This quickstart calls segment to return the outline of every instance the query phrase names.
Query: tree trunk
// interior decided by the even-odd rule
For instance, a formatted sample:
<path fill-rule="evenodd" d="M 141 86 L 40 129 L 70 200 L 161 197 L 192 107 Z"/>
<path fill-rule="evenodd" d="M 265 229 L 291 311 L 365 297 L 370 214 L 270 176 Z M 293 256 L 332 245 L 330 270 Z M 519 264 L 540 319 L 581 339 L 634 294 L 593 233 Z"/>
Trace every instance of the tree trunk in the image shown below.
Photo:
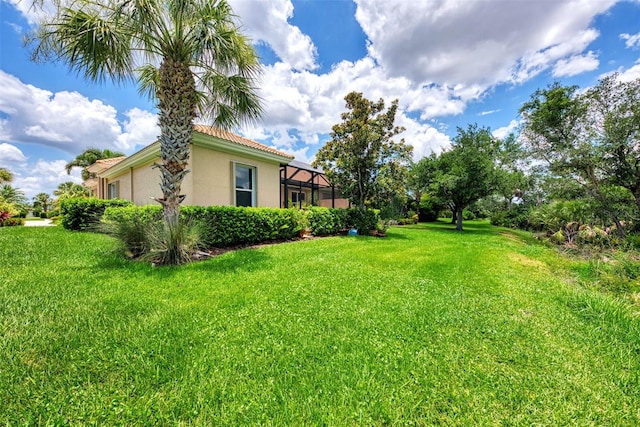
<path fill-rule="evenodd" d="M 164 197 L 156 200 L 163 205 L 163 218 L 166 226 L 171 227 L 178 225 L 180 205 L 185 196 L 180 194 L 183 178 L 189 172 L 186 168 L 188 163 L 193 131 L 193 120 L 195 116 L 197 97 L 194 78 L 189 65 L 165 58 L 160 67 L 157 94 L 159 101 L 158 107 L 160 111 L 159 116 L 161 155 L 161 164 L 154 164 L 161 170 L 161 189 Z"/>
<path fill-rule="evenodd" d="M 459 207 L 457 210 L 456 215 L 457 216 L 456 229 L 458 231 L 462 231 L 463 229 L 462 220 L 463 222 L 463 213 L 462 215 L 463 209 Z"/>

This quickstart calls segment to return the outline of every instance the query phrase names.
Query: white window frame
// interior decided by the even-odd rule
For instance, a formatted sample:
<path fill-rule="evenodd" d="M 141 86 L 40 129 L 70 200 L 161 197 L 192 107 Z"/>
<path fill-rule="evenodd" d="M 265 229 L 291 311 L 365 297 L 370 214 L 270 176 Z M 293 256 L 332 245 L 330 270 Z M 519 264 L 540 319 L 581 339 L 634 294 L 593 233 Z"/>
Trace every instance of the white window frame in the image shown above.
<path fill-rule="evenodd" d="M 233 171 L 234 205 L 238 206 L 237 194 L 239 190 L 241 192 L 246 192 L 251 194 L 251 207 L 257 207 L 257 167 L 253 165 L 243 164 L 245 163 L 233 162 Z M 236 184 L 236 176 L 238 168 L 242 168 L 246 169 L 250 171 L 251 183 L 250 182 L 251 189 L 238 188 Z"/>

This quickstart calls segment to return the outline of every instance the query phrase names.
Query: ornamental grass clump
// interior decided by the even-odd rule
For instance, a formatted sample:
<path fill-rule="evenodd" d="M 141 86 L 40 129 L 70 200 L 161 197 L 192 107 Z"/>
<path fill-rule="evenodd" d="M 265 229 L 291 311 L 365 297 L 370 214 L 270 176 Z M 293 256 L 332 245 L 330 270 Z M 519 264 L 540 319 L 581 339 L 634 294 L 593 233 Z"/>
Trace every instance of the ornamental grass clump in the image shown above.
<path fill-rule="evenodd" d="M 155 265 L 179 265 L 187 263 L 193 260 L 193 256 L 201 245 L 201 240 L 202 232 L 200 224 L 195 222 L 181 220 L 176 223 L 157 222 L 147 229 L 145 238 L 149 246 L 149 250 L 142 255 L 141 259 L 150 261 Z"/>

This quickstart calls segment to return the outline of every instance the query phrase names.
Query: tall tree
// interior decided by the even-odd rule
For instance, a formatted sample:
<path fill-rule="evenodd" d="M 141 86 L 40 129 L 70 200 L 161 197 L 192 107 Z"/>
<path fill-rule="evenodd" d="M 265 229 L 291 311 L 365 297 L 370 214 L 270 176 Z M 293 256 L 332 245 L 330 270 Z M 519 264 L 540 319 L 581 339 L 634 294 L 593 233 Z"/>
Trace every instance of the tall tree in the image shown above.
<path fill-rule="evenodd" d="M 59 184 L 57 189 L 52 192 L 57 197 L 55 202 L 58 203 L 62 200 L 70 198 L 83 197 L 89 197 L 89 190 L 85 187 L 79 184 L 69 181 Z"/>
<path fill-rule="evenodd" d="M 640 208 L 640 152 L 638 145 L 640 130 L 640 79 L 625 83 L 619 81 L 615 74 L 604 79 L 585 93 L 579 94 L 576 86 L 564 87 L 556 83 L 545 89 L 537 90 L 520 111 L 523 117 L 522 135 L 536 158 L 546 161 L 551 173 L 565 179 L 572 179 L 581 186 L 599 209 L 616 224 L 616 228 L 620 236 L 625 236 L 621 218 L 635 216 L 625 208 L 625 200 L 636 198 L 636 216 Z"/>
<path fill-rule="evenodd" d="M 476 124 L 468 125 L 467 129 L 458 128 L 457 134 L 453 139 L 451 149 L 442 153 L 438 160 L 438 168 L 434 182 L 432 186 L 434 193 L 441 199 L 449 203 L 454 213 L 454 219 L 456 223 L 456 230 L 463 231 L 462 216 L 464 208 L 476 201 L 491 194 L 496 188 L 496 167 L 497 143 L 491 134 L 489 128 L 479 128 Z"/>
<path fill-rule="evenodd" d="M 5 168 L 0 168 L 0 184 L 8 182 L 11 182 L 13 179 L 13 175 L 11 171 Z"/>
<path fill-rule="evenodd" d="M 9 184 L 5 184 L 0 187 L 0 197 L 6 202 L 11 203 L 17 206 L 22 207 L 26 205 L 28 201 L 23 191 L 14 187 Z"/>
<path fill-rule="evenodd" d="M 405 130 L 401 127 L 394 126 L 395 116 L 399 103 L 396 99 L 385 112 L 385 104 L 383 99 L 374 102 L 363 97 L 362 93 L 352 92 L 345 97 L 347 111 L 341 115 L 343 122 L 332 126 L 331 140 L 317 152 L 314 167 L 322 167 L 330 181 L 341 189 L 342 193 L 356 206 L 360 209 L 380 201 L 380 198 L 403 192 L 404 186 L 405 172 L 411 161 L 412 147 L 405 144 L 404 139 L 394 143 L 392 138 Z"/>
<path fill-rule="evenodd" d="M 606 77 L 584 94 L 583 101 L 588 104 L 588 113 L 587 120 L 590 132 L 594 137 L 593 143 L 597 148 L 601 161 L 598 166 L 606 182 L 626 189 L 633 195 L 637 208 L 637 213 L 640 213 L 640 78 L 630 81 L 620 81 L 617 73 Z"/>
<path fill-rule="evenodd" d="M 95 176 L 96 175 L 91 173 L 86 169 L 98 160 L 114 158 L 126 155 L 123 153 L 106 149 L 101 150 L 96 148 L 88 148 L 80 154 L 73 160 L 67 163 L 64 167 L 69 175 L 74 167 L 78 167 L 82 168 L 82 177 L 84 181 Z"/>
<path fill-rule="evenodd" d="M 49 194 L 42 192 L 33 197 L 33 204 L 34 208 L 40 209 L 44 212 L 48 212 L 49 208 L 53 204 L 53 200 Z"/>
<path fill-rule="evenodd" d="M 193 121 L 197 115 L 223 128 L 229 128 L 258 118 L 262 112 L 255 87 L 255 80 L 260 71 L 259 59 L 249 40 L 239 32 L 236 18 L 226 0 L 75 0 L 70 5 L 62 0 L 55 0 L 56 12 L 52 19 L 42 22 L 36 35 L 35 58 L 60 60 L 89 80 L 96 81 L 111 79 L 117 82 L 137 78 L 141 92 L 158 101 L 161 154 L 161 162 L 155 165 L 160 171 L 163 197 L 156 199 L 163 207 L 163 217 L 168 233 L 178 228 L 180 203 L 185 198 L 181 193 L 181 184 L 185 175 L 193 133 Z M 172 242 L 173 247 L 180 242 Z"/>

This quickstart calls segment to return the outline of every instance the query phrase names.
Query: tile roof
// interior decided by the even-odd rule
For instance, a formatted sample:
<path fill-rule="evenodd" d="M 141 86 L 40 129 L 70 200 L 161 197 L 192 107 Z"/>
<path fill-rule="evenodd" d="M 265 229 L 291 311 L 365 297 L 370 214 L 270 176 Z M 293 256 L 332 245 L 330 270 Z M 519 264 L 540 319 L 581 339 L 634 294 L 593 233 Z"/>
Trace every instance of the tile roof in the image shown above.
<path fill-rule="evenodd" d="M 98 173 L 122 161 L 128 157 L 125 156 L 116 157 L 112 158 L 98 160 L 91 165 L 87 167 L 88 172 Z"/>
<path fill-rule="evenodd" d="M 233 133 L 216 127 L 204 125 L 194 125 L 194 131 L 235 143 L 241 145 L 277 155 L 293 159 L 295 156 L 285 153 L 252 140 L 245 138 Z"/>

